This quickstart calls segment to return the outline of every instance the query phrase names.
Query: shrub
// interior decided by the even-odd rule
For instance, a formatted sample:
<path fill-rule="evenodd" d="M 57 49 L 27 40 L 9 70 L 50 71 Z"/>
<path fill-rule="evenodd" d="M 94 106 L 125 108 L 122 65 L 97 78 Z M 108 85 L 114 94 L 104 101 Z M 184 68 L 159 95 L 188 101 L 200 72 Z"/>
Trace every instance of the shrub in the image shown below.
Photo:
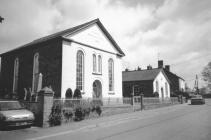
<path fill-rule="evenodd" d="M 68 98 L 72 98 L 73 95 L 72 90 L 73 89 L 69 88 L 66 90 L 65 97 Z"/>
<path fill-rule="evenodd" d="M 100 106 L 96 106 L 95 108 L 96 112 L 98 115 L 99 117 L 101 115 L 102 111 L 101 107 Z"/>
<path fill-rule="evenodd" d="M 73 97 L 76 98 L 80 99 L 81 97 L 82 99 L 81 91 L 79 89 L 75 89 Z"/>
<path fill-rule="evenodd" d="M 154 97 L 159 97 L 159 93 L 158 92 L 154 92 Z"/>
<path fill-rule="evenodd" d="M 61 104 L 56 104 L 54 105 L 53 105 L 50 116 L 49 117 L 49 122 L 50 126 L 53 126 L 60 125 L 62 121 L 62 109 L 61 111 L 62 107 Z"/>
<path fill-rule="evenodd" d="M 69 109 L 64 109 L 63 112 L 64 119 L 67 121 L 69 121 L 73 118 L 74 112 L 75 111 L 71 108 Z"/>
<path fill-rule="evenodd" d="M 75 119 L 76 121 L 80 121 L 83 120 L 85 115 L 83 110 L 82 107 L 78 106 L 75 108 Z"/>

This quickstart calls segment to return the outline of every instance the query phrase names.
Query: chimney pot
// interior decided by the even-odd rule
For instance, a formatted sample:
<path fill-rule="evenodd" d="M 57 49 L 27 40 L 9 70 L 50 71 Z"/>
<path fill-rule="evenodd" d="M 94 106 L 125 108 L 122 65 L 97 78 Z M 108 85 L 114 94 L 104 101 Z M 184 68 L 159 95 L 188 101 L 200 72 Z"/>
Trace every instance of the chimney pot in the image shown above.
<path fill-rule="evenodd" d="M 168 71 L 170 71 L 170 65 L 165 65 L 165 69 Z"/>
<path fill-rule="evenodd" d="M 163 68 L 163 60 L 158 60 L 158 68 Z"/>

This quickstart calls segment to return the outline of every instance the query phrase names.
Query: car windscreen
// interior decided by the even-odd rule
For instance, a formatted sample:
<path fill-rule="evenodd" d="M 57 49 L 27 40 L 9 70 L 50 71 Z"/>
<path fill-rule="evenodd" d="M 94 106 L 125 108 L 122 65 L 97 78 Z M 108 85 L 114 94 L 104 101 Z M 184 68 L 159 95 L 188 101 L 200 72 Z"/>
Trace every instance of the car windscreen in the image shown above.
<path fill-rule="evenodd" d="M 17 101 L 0 101 L 0 111 L 12 110 L 16 110 L 23 109 L 23 108 L 19 102 Z"/>

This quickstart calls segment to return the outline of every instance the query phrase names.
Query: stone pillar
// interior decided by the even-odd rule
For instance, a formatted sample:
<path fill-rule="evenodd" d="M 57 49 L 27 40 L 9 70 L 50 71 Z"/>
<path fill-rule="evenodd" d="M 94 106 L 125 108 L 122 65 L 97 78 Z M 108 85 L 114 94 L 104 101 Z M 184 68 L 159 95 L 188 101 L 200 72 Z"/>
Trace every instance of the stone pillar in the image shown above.
<path fill-rule="evenodd" d="M 42 89 L 41 89 L 38 94 L 38 99 L 40 111 L 39 126 L 44 127 L 49 127 L 49 122 L 48 124 L 49 119 L 49 115 L 50 115 L 53 104 L 53 95 L 54 91 L 50 88 L 46 87 Z"/>

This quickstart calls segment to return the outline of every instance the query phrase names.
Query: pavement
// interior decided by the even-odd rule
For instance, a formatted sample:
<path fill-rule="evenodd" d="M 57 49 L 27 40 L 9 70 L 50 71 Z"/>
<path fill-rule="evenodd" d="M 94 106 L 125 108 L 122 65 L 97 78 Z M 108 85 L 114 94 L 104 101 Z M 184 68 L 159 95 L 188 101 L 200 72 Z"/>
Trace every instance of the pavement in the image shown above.
<path fill-rule="evenodd" d="M 35 127 L 27 129 L 23 129 L 8 131 L 0 131 L 0 140 L 10 140 L 14 139 L 19 140 L 58 140 L 56 139 L 65 140 L 73 139 L 81 140 L 86 139 L 95 140 L 116 140 L 120 139 L 122 140 L 126 139 L 135 140 L 139 139 L 144 140 L 170 140 L 211 140 L 211 100 L 206 100 L 206 105 L 189 105 L 189 103 L 165 107 L 152 110 L 142 111 L 137 112 L 127 113 L 104 117 L 95 118 L 95 119 L 86 120 L 79 122 L 68 123 L 64 125 L 55 127 L 47 128 L 39 128 Z"/>

